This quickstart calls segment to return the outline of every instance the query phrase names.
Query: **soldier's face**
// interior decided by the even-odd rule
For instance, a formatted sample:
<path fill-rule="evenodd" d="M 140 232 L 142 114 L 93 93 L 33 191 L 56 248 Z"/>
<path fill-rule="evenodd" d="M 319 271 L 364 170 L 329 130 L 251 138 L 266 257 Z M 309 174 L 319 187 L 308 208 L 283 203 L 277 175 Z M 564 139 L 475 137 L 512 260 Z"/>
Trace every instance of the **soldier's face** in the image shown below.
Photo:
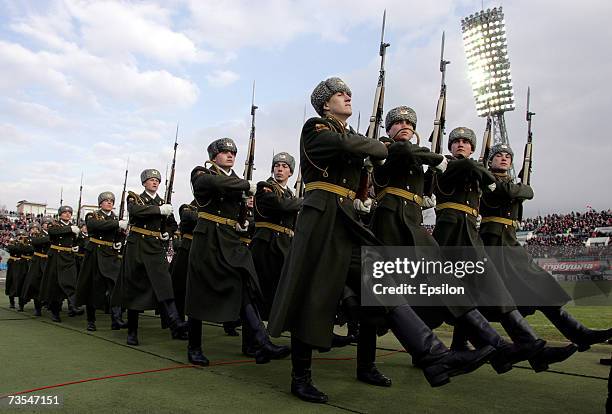
<path fill-rule="evenodd" d="M 351 102 L 352 98 L 347 93 L 343 92 L 338 92 L 331 97 L 324 105 L 324 110 L 329 112 L 330 115 L 340 118 L 344 120 L 352 115 L 352 106 Z"/>
<path fill-rule="evenodd" d="M 473 152 L 472 148 L 471 143 L 468 139 L 460 138 L 454 140 L 451 145 L 451 151 L 452 155 L 456 157 L 458 156 L 462 156 L 468 159 Z"/>
<path fill-rule="evenodd" d="M 60 217 L 61 220 L 65 221 L 69 221 L 71 219 L 72 215 L 72 213 L 68 211 L 65 211 L 61 213 L 59 217 Z"/>
<path fill-rule="evenodd" d="M 159 179 L 155 178 L 149 178 L 149 179 L 145 181 L 144 186 L 146 190 L 152 193 L 156 193 L 158 189 L 160 183 Z"/>
<path fill-rule="evenodd" d="M 388 134 L 390 138 L 396 141 L 409 141 L 413 137 L 414 133 L 414 128 L 411 123 L 405 120 L 399 120 L 392 124 L 390 130 L 389 128 Z"/>
<path fill-rule="evenodd" d="M 233 152 L 227 151 L 223 151 L 216 155 L 213 161 L 220 167 L 223 168 L 230 168 L 234 166 L 235 160 L 235 155 Z"/>
<path fill-rule="evenodd" d="M 114 205 L 114 201 L 112 200 L 106 199 L 108 200 L 103 200 L 100 205 L 101 209 L 106 212 L 112 211 Z"/>
<path fill-rule="evenodd" d="M 276 181 L 281 183 L 284 184 L 292 174 L 290 168 L 288 164 L 284 162 L 278 162 L 274 164 L 273 174 Z"/>
<path fill-rule="evenodd" d="M 507 171 L 511 167 L 512 163 L 512 158 L 509 154 L 505 152 L 501 152 L 496 154 L 491 161 L 491 168 L 495 170 Z"/>

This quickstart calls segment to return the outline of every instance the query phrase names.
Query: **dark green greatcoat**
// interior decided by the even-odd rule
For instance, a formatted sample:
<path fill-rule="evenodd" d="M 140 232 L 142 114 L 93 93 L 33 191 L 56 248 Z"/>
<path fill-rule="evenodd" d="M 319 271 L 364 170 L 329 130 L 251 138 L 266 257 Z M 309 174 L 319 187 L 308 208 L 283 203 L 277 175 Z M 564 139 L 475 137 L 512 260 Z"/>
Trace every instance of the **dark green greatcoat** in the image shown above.
<path fill-rule="evenodd" d="M 23 289 L 27 275 L 28 274 L 32 259 L 29 259 L 25 256 L 32 257 L 34 250 L 31 243 L 31 239 L 28 237 L 22 241 L 21 246 L 21 255 L 22 259 L 18 261 L 18 266 L 14 274 L 15 277 L 13 285 L 13 289 L 12 296 L 22 297 Z"/>
<path fill-rule="evenodd" d="M 480 227 L 480 234 L 485 245 L 489 246 L 506 247 L 502 249 L 495 249 L 496 254 L 492 255 L 496 265 L 508 289 L 519 305 L 519 310 L 524 314 L 530 314 L 535 312 L 541 304 L 547 306 L 561 306 L 572 300 L 552 276 L 533 262 L 532 258 L 516 239 L 516 230 L 514 226 L 493 222 L 483 222 Z M 522 184 L 515 184 L 508 175 L 496 176 L 497 187 L 494 192 L 484 194 L 481 201 L 481 214 L 483 218 L 495 216 L 508 219 L 516 222 L 521 219 L 523 201 L 533 199 L 533 191 L 530 186 Z"/>
<path fill-rule="evenodd" d="M 28 301 L 32 299 L 39 299 L 41 284 L 47 262 L 47 258 L 33 255 L 25 280 L 22 291 L 22 297 L 24 301 Z M 35 237 L 30 238 L 35 253 L 47 254 L 50 245 L 49 236 L 44 232 Z"/>
<path fill-rule="evenodd" d="M 75 292 L 77 276 L 76 262 L 72 251 L 60 251 L 50 248 L 48 251 L 48 258 L 47 263 L 41 284 L 41 292 L 40 299 L 49 302 L 60 302 L 64 299 L 73 296 Z M 55 245 L 68 248 L 73 248 L 76 238 L 72 231 L 70 222 L 67 224 L 60 221 L 54 221 L 49 225 L 48 230 L 51 245 Z"/>
<path fill-rule="evenodd" d="M 147 310 L 156 309 L 159 302 L 173 298 L 172 284 L 166 252 L 160 238 L 131 231 L 126 240 L 126 247 L 121 270 L 115 287 L 113 291 L 112 304 L 134 310 Z M 127 208 L 129 215 L 130 225 L 155 232 L 173 234 L 177 227 L 175 219 L 172 215 L 167 217 L 162 215 L 159 207 L 165 203 L 157 193 L 154 199 L 144 192 L 138 196 L 133 193 L 129 194 L 127 200 Z"/>
<path fill-rule="evenodd" d="M 16 240 L 7 246 L 6 249 L 10 256 L 7 262 L 7 268 L 5 284 L 5 294 L 8 296 L 17 296 L 17 281 L 25 260 L 21 258 L 24 249 L 22 244 Z"/>
<path fill-rule="evenodd" d="M 246 245 L 242 242 L 234 226 L 218 223 L 199 217 L 194 232 L 189 257 L 185 309 L 187 315 L 196 319 L 217 322 L 234 321 L 239 319 L 243 300 L 243 294 L 249 294 L 250 298 L 260 302 L 260 289 L 251 254 Z M 214 167 L 210 169 L 198 166 L 191 172 L 191 181 L 196 203 L 198 207 L 198 213 L 206 213 L 232 220 L 238 220 L 243 193 L 250 188 L 249 182 L 238 177 L 233 170 L 229 176 Z"/>
<path fill-rule="evenodd" d="M 439 260 L 440 256 L 438 243 L 422 226 L 423 219 L 421 205 L 394 194 L 386 193 L 379 201 L 370 223 L 370 227 L 376 236 L 387 246 L 419 246 L 426 247 L 422 254 L 431 254 L 430 260 Z M 423 197 L 425 181 L 424 164 L 432 167 L 441 163 L 443 159 L 442 155 L 434 153 L 427 149 L 406 141 L 392 143 L 388 148 L 389 155 L 383 165 L 374 168 L 374 181 L 377 194 L 381 194 L 385 189 L 390 187 L 402 189 Z M 446 308 L 455 317 L 460 316 L 473 307 L 470 300 L 466 299 L 463 307 L 458 307 L 456 298 L 451 306 L 445 308 L 440 298 L 432 298 L 431 306 L 415 308 L 426 322 L 435 327 L 442 323 L 447 316 Z"/>
<path fill-rule="evenodd" d="M 184 316 L 185 310 L 185 303 L 189 255 L 192 240 L 185 236 L 193 236 L 193 232 L 197 222 L 197 208 L 192 204 L 183 204 L 180 209 L 180 219 L 179 228 L 181 235 L 181 239 L 174 251 L 174 255 L 172 259 L 171 268 L 172 283 L 175 300 L 177 308 L 180 314 Z"/>
<path fill-rule="evenodd" d="M 348 279 L 352 256 L 355 250 L 364 245 L 376 245 L 381 244 L 371 232 L 360 223 L 350 198 L 322 190 L 307 191 L 296 224 L 295 234 L 291 250 L 285 262 L 270 315 L 268 328 L 272 336 L 279 336 L 284 331 L 288 330 L 301 341 L 317 348 L 329 348 L 331 344 L 335 315 L 345 287 L 348 286 L 358 294 L 360 287 L 359 272 Z M 367 138 L 346 128 L 337 121 L 330 118 L 311 118 L 304 125 L 301 136 L 300 154 L 302 178 L 305 184 L 321 181 L 337 185 L 354 191 L 358 189 L 364 158 L 368 156 L 374 160 L 387 158 L 387 149 L 380 141 Z"/>
<path fill-rule="evenodd" d="M 119 257 L 119 250 L 112 246 L 102 245 L 90 241 L 84 246 L 85 256 L 82 262 L 77 284 L 76 302 L 77 306 L 89 305 L 99 309 L 103 308 L 108 304 L 108 300 L 119 274 L 121 263 Z M 118 217 L 112 212 L 107 216 L 101 209 L 95 212 L 87 214 L 85 220 L 87 225 L 89 238 L 115 243 L 121 238 Z"/>
<path fill-rule="evenodd" d="M 250 246 L 251 251 L 264 298 L 264 309 L 262 309 L 262 318 L 266 320 L 273 302 L 283 264 L 289 253 L 293 237 L 287 234 L 264 227 L 257 227 Z M 271 176 L 267 181 L 258 183 L 258 186 L 254 201 L 254 210 L 255 222 L 265 222 L 275 224 L 293 230 L 297 214 L 301 207 L 302 201 L 295 196 L 288 188 L 282 188 Z"/>
<path fill-rule="evenodd" d="M 447 156 L 449 160 L 447 170 L 443 173 L 435 173 L 434 178 L 434 190 L 438 206 L 446 202 L 451 202 L 463 204 L 478 210 L 480 205 L 480 197 L 483 192 L 490 191 L 487 186 L 495 182 L 495 177 L 483 165 L 472 159 Z M 487 257 L 484 246 L 477 229 L 477 220 L 475 216 L 458 210 L 448 208 L 436 211 L 436 224 L 433 235 L 440 246 L 452 246 L 462 249 L 462 256 L 453 258 L 459 260 L 482 260 Z M 478 305 L 479 298 L 488 297 L 487 303 L 493 303 L 501 305 L 487 307 L 487 314 L 489 318 L 496 317 L 501 313 L 506 313 L 515 309 L 514 302 L 495 266 L 488 261 L 486 277 L 467 277 L 462 280 Z"/>

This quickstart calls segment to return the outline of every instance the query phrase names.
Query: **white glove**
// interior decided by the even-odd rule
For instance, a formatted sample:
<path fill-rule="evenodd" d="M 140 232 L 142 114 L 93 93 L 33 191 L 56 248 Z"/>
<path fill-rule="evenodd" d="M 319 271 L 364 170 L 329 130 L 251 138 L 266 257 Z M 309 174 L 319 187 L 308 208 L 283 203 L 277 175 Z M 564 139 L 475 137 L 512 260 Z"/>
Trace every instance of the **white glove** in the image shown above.
<path fill-rule="evenodd" d="M 257 190 L 257 183 L 253 181 L 254 182 L 249 182 L 250 189 L 249 187 L 248 194 L 251 195 L 255 195 L 255 194 Z"/>
<path fill-rule="evenodd" d="M 386 160 L 387 159 L 376 160 L 378 159 L 371 159 L 372 164 L 375 166 L 381 166 L 385 164 Z"/>
<path fill-rule="evenodd" d="M 71 226 L 71 231 L 76 235 L 78 236 L 80 232 L 80 230 L 78 226 L 74 225 Z"/>
<path fill-rule="evenodd" d="M 490 190 L 491 192 L 495 191 L 496 187 L 496 183 L 493 183 L 487 186 Z"/>
<path fill-rule="evenodd" d="M 169 233 L 167 232 L 165 232 L 161 234 L 161 237 L 160 235 L 161 240 L 165 241 L 169 240 Z"/>
<path fill-rule="evenodd" d="M 443 173 L 444 173 L 447 168 L 448 164 L 448 161 L 446 157 L 443 157 L 443 160 L 437 165 L 434 168 L 438 170 Z"/>
<path fill-rule="evenodd" d="M 423 209 L 427 209 L 435 207 L 436 203 L 436 197 L 433 193 L 431 197 L 427 196 L 424 196 L 423 199 L 423 203 L 422 207 Z"/>
<path fill-rule="evenodd" d="M 113 245 L 113 249 L 117 250 L 121 250 L 122 246 L 122 242 L 115 242 Z"/>
<path fill-rule="evenodd" d="M 170 204 L 164 204 L 159 207 L 160 211 L 160 214 L 167 216 L 170 216 L 173 212 L 173 206 Z"/>
<path fill-rule="evenodd" d="M 364 201 L 362 201 L 359 199 L 355 199 L 353 203 L 353 205 L 356 211 L 360 214 L 368 214 L 370 211 L 372 204 L 372 200 L 369 198 Z"/>
<path fill-rule="evenodd" d="M 119 220 L 119 222 L 118 224 L 120 229 L 125 230 L 126 230 L 129 222 L 128 220 Z"/>
<path fill-rule="evenodd" d="M 241 223 L 236 223 L 235 227 L 236 231 L 240 232 L 244 232 L 248 231 L 249 223 L 249 221 L 247 220 L 245 220 L 244 227 L 239 224 Z"/>
<path fill-rule="evenodd" d="M 477 228 L 480 227 L 482 219 L 482 216 L 480 215 L 478 215 L 476 219 L 476 226 Z"/>
<path fill-rule="evenodd" d="M 78 253 L 79 251 L 79 246 L 73 246 L 72 249 L 73 252 Z"/>

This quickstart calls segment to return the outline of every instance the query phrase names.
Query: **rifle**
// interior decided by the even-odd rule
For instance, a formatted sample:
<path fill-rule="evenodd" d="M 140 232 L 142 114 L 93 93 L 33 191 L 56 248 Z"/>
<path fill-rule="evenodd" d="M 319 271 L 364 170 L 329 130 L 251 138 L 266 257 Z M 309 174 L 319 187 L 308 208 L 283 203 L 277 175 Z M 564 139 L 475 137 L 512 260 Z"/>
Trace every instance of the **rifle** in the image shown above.
<path fill-rule="evenodd" d="M 441 81 L 440 92 L 437 104 L 436 113 L 436 117 L 434 121 L 434 127 L 429 139 L 431 143 L 431 151 L 437 154 L 442 154 L 442 146 L 445 132 L 447 89 L 445 81 L 446 66 L 452 62 L 444 59 L 445 32 L 443 31 L 441 43 L 441 48 L 439 68 L 441 75 Z M 430 188 L 424 193 L 427 195 L 433 194 L 435 183 L 435 177 L 432 176 Z"/>
<path fill-rule="evenodd" d="M 298 165 L 298 175 L 296 180 L 295 187 L 296 197 L 301 198 L 305 197 L 304 196 L 305 188 L 302 177 L 301 172 L 301 165 L 302 164 Z M 305 123 L 306 113 L 306 105 L 305 103 L 304 108 L 303 118 L 302 125 L 306 124 Z"/>
<path fill-rule="evenodd" d="M 528 87 L 527 97 L 527 101 L 526 118 L 528 125 L 528 136 L 524 151 L 523 167 L 519 175 L 521 179 L 521 183 L 528 185 L 530 184 L 530 181 L 532 169 L 532 133 L 531 126 L 532 116 L 536 114 L 530 111 L 530 88 Z"/>
<path fill-rule="evenodd" d="M 170 175 L 167 178 L 166 190 L 164 199 L 166 204 L 171 204 L 171 201 L 173 190 L 176 162 L 176 158 L 178 143 L 178 130 L 179 126 L 177 122 L 177 125 L 174 146 L 174 151 L 172 163 L 170 171 Z"/>
<path fill-rule="evenodd" d="M 119 220 L 122 220 L 124 216 L 125 210 L 125 203 L 126 189 L 128 173 L 129 160 L 129 156 L 127 161 L 125 173 L 123 187 L 121 198 L 121 201 L 119 211 Z"/>
<path fill-rule="evenodd" d="M 79 193 L 78 208 L 76 218 L 76 224 L 78 227 L 80 220 L 81 211 L 82 199 L 83 179 L 83 174 L 82 172 L 81 177 Z"/>
<path fill-rule="evenodd" d="M 379 49 L 379 54 L 381 58 L 378 81 L 373 104 L 373 109 L 366 135 L 368 138 L 379 139 L 379 131 L 382 125 L 385 84 L 385 70 L 384 66 L 387 47 L 391 44 L 384 42 L 384 35 L 386 16 L 386 9 L 383 14 L 383 18 L 381 34 L 381 39 Z M 366 160 L 364 167 L 362 171 L 359 186 L 356 193 L 356 198 L 365 201 L 368 197 L 368 192 L 370 184 L 370 178 L 372 167 L 370 160 Z"/>
<path fill-rule="evenodd" d="M 245 180 L 251 181 L 253 177 L 254 165 L 255 141 L 255 114 L 258 107 L 254 104 L 255 84 L 254 80 L 252 90 L 252 101 L 250 113 L 251 113 L 251 125 L 248 149 L 243 176 Z M 244 225 L 248 215 L 248 207 L 246 203 L 247 196 L 242 202 L 238 221 L 240 225 Z"/>
<path fill-rule="evenodd" d="M 481 154 L 479 158 L 479 162 L 486 166 L 488 161 L 492 138 L 492 122 L 490 116 L 488 116 L 487 121 L 486 128 L 483 137 L 483 142 L 481 150 Z"/>

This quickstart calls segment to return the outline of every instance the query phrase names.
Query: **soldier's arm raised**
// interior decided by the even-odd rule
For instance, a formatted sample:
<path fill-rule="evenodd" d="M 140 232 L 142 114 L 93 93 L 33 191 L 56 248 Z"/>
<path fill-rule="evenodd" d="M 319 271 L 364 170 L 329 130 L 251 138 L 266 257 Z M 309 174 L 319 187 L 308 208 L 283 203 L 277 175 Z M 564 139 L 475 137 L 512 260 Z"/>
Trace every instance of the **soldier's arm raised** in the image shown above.
<path fill-rule="evenodd" d="M 102 217 L 97 214 L 93 213 L 88 213 L 85 219 L 87 227 L 89 231 L 101 231 L 116 230 L 119 228 L 119 224 L 118 220 L 106 220 Z"/>
<path fill-rule="evenodd" d="M 508 199 L 513 200 L 513 199 L 530 200 L 534 197 L 534 193 L 532 189 L 529 185 L 523 184 L 517 184 L 509 182 L 497 181 L 496 184 L 496 188 L 494 194 L 500 195 Z"/>
<path fill-rule="evenodd" d="M 248 191 L 250 188 L 249 181 L 236 177 L 212 174 L 207 171 L 204 167 L 196 167 L 191 174 L 191 181 L 194 193 L 197 193 L 209 191 L 219 192 L 234 191 Z"/>
<path fill-rule="evenodd" d="M 297 198 L 286 198 L 281 196 L 274 192 L 272 188 L 266 182 L 260 182 L 255 196 L 255 202 L 257 207 L 265 212 L 272 211 L 295 212 L 299 211 L 302 205 L 302 200 Z"/>
<path fill-rule="evenodd" d="M 59 235 L 72 233 L 72 231 L 71 226 L 65 226 L 57 224 L 50 224 L 48 228 L 48 233 L 51 235 Z"/>

